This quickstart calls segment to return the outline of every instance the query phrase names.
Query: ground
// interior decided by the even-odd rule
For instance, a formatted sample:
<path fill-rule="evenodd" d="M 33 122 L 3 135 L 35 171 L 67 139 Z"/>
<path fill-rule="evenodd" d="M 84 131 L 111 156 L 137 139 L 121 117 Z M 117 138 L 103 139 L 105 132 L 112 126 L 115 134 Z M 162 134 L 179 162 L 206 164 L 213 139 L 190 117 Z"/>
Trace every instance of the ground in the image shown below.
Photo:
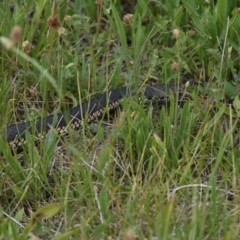
<path fill-rule="evenodd" d="M 18 1 L 10 4 L 6 0 L 0 3 L 1 31 L 0 126 L 1 134 L 0 139 L 1 153 L 0 170 L 0 239 L 131 239 L 239 239 L 239 171 L 240 167 L 239 124 L 239 41 L 240 13 L 238 1 L 169 0 L 161 1 L 92 1 L 88 0 L 64 1 Z M 115 114 L 90 125 L 85 122 L 79 132 L 69 129 L 69 138 L 60 138 L 53 129 L 36 147 L 33 134 L 27 135 L 27 144 L 21 154 L 13 153 L 5 140 L 4 130 L 9 124 L 35 120 L 51 113 L 63 112 L 96 94 L 125 85 L 141 93 L 145 85 L 160 83 L 181 86 L 188 97 L 183 99 L 177 94 L 172 94 L 164 106 L 158 107 L 140 96 L 125 99 Z"/>

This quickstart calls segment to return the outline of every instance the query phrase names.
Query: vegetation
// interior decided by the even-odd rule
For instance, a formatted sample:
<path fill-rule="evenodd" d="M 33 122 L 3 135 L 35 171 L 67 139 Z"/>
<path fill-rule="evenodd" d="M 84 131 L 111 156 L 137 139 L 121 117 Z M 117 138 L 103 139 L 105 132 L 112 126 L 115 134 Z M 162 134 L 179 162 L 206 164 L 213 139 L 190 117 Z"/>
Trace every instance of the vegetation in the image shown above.
<path fill-rule="evenodd" d="M 144 104 L 136 98 L 123 100 L 122 109 L 112 121 L 102 120 L 94 125 L 83 124 L 83 130 L 77 133 L 71 130 L 68 138 L 61 140 L 53 129 L 39 146 L 34 146 L 34 136 L 27 135 L 28 142 L 21 155 L 13 154 L 4 140 L 4 133 L 0 139 L 1 153 L 0 170 L 0 239 L 172 239 L 237 239 L 240 234 L 239 218 L 240 140 L 239 120 L 240 108 L 239 92 L 240 16 L 239 0 L 165 0 L 159 1 L 137 0 L 107 1 L 95 0 L 55 1 L 40 0 L 16 1 L 12 4 L 4 0 L 0 2 L 1 34 L 0 81 L 0 126 L 1 132 L 10 123 L 36 119 L 52 112 L 64 111 L 96 93 L 126 85 L 141 90 L 142 86 L 150 82 L 183 85 L 190 97 L 180 104 L 173 95 L 167 105 L 157 110 L 150 102 Z"/>

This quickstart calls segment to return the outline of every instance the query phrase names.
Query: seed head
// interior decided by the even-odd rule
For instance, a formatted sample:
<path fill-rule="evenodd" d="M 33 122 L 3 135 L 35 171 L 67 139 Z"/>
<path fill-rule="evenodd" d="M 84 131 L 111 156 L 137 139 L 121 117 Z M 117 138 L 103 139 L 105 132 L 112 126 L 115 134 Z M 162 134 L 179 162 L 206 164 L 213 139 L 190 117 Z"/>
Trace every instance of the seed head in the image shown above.
<path fill-rule="evenodd" d="M 180 33 L 179 29 L 174 29 L 173 31 L 173 35 L 174 35 L 176 39 L 178 39 L 180 35 Z"/>
<path fill-rule="evenodd" d="M 132 14 L 128 14 L 130 13 L 127 14 L 123 16 L 123 20 L 124 24 L 128 26 L 129 25 L 133 22 L 134 15 Z"/>
<path fill-rule="evenodd" d="M 205 0 L 204 4 L 207 6 L 210 6 L 210 4 L 209 0 Z"/>
<path fill-rule="evenodd" d="M 62 27 L 59 27 L 58 30 L 58 34 L 59 36 L 66 35 L 66 29 Z"/>
<path fill-rule="evenodd" d="M 24 41 L 22 44 L 22 48 L 24 52 L 29 53 L 33 47 L 31 43 L 30 44 L 28 40 Z"/>
<path fill-rule="evenodd" d="M 190 30 L 188 33 L 189 37 L 193 38 L 196 34 L 196 32 L 194 30 Z"/>
<path fill-rule="evenodd" d="M 48 19 L 47 21 L 48 25 L 48 27 L 54 29 L 58 29 L 61 25 L 61 24 L 57 16 L 58 15 L 51 15 Z"/>
<path fill-rule="evenodd" d="M 73 18 L 71 17 L 73 16 L 67 15 L 64 17 L 64 21 L 69 21 Z"/>
<path fill-rule="evenodd" d="M 171 67 L 172 70 L 174 71 L 178 71 L 179 69 L 179 63 L 175 62 L 174 62 Z"/>
<path fill-rule="evenodd" d="M 21 40 L 22 34 L 22 30 L 20 26 L 14 26 L 12 30 L 10 35 L 10 39 L 15 43 L 19 43 Z"/>
<path fill-rule="evenodd" d="M 190 85 L 190 82 L 188 80 L 185 84 L 185 88 L 187 89 Z"/>

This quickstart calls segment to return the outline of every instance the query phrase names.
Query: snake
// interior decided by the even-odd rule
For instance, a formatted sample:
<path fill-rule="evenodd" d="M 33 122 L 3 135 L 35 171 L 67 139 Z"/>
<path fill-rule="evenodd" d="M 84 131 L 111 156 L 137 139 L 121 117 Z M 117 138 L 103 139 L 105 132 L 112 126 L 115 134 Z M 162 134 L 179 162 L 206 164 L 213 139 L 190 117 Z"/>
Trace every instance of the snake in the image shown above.
<path fill-rule="evenodd" d="M 45 117 L 32 121 L 26 121 L 9 125 L 5 129 L 5 137 L 6 141 L 14 151 L 21 152 L 24 146 L 27 142 L 27 132 L 31 135 L 35 136 L 36 141 L 38 141 L 45 138 L 50 129 L 55 129 L 59 135 L 63 136 L 68 134 L 70 128 L 77 130 L 81 129 L 83 122 L 90 124 L 98 121 L 106 114 L 112 114 L 119 106 L 124 98 L 131 96 L 137 95 L 137 91 L 132 91 L 130 87 L 123 86 L 119 88 L 103 92 L 103 93 L 91 97 L 87 100 L 80 102 L 80 104 L 72 108 L 66 113 L 63 112 L 53 113 Z M 170 97 L 171 93 L 175 94 L 179 94 L 183 92 L 182 88 L 176 86 L 172 84 L 167 85 L 165 84 L 157 84 L 153 85 L 145 85 L 142 96 L 148 100 L 156 102 L 157 104 L 161 106 L 167 102 Z"/>

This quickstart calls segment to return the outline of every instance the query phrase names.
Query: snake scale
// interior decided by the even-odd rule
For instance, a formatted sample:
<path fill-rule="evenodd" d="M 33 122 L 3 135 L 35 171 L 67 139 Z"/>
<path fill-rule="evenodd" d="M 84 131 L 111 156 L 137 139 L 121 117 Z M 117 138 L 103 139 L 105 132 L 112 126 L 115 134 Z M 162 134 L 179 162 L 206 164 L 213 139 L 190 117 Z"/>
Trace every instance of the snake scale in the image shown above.
<path fill-rule="evenodd" d="M 59 135 L 66 135 L 68 132 L 69 126 L 75 130 L 80 129 L 82 125 L 82 121 L 86 121 L 86 123 L 91 123 L 96 121 L 102 118 L 105 113 L 109 112 L 109 114 L 118 108 L 120 103 L 123 98 L 131 96 L 136 94 L 130 88 L 126 87 L 122 87 L 117 89 L 116 89 L 105 92 L 99 95 L 93 97 L 88 100 L 82 102 L 77 106 L 70 109 L 69 113 L 65 114 L 61 113 L 51 114 L 43 118 L 36 120 L 36 122 L 28 121 L 25 122 L 12 124 L 6 127 L 5 132 L 6 141 L 7 141 L 12 149 L 19 152 L 23 149 L 23 145 L 27 143 L 27 131 L 32 135 L 36 136 L 36 140 L 44 139 L 46 135 L 51 128 L 56 129 Z M 182 92 L 181 90 L 174 85 L 157 84 L 150 86 L 145 86 L 144 89 L 143 94 L 146 99 L 156 101 L 159 106 L 165 104 L 170 95 L 171 91 L 174 94 Z"/>

